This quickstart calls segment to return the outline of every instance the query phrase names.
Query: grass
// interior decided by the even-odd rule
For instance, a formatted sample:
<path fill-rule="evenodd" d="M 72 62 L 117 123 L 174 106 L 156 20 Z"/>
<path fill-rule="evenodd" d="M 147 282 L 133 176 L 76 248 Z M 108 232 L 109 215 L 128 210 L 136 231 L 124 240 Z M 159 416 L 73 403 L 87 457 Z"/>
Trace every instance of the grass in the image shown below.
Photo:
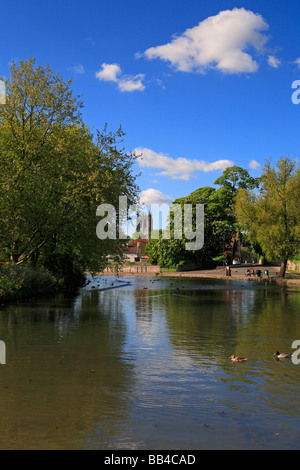
<path fill-rule="evenodd" d="M 176 267 L 170 268 L 162 267 L 160 268 L 162 273 L 165 273 L 176 272 Z"/>
<path fill-rule="evenodd" d="M 296 271 L 288 270 L 287 269 L 286 273 L 294 275 L 299 277 L 300 279 L 300 273 Z"/>

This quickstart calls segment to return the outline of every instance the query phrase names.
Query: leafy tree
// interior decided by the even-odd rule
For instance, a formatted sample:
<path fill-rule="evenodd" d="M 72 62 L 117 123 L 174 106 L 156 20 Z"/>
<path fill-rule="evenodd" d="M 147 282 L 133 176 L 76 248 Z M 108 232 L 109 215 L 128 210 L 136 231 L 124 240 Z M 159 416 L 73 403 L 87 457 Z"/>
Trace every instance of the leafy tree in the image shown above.
<path fill-rule="evenodd" d="M 258 187 L 258 179 L 250 176 L 249 171 L 238 166 L 233 166 L 224 170 L 222 175 L 213 183 L 219 186 L 211 200 L 211 208 L 215 202 L 216 205 L 215 218 L 221 220 L 230 225 L 232 229 L 232 233 L 234 233 L 234 228 L 237 229 L 236 222 L 237 224 L 236 216 L 234 209 L 234 199 L 239 189 L 249 189 L 251 190 Z"/>
<path fill-rule="evenodd" d="M 168 229 L 171 235 L 169 240 L 164 238 L 162 233 L 159 240 L 153 240 L 147 245 L 150 261 L 160 264 L 164 266 L 178 264 L 180 261 L 191 262 L 201 265 L 210 263 L 212 259 L 224 252 L 227 245 L 231 243 L 232 237 L 237 232 L 237 222 L 233 207 L 234 198 L 239 188 L 254 188 L 258 184 L 257 180 L 249 175 L 248 171 L 240 167 L 235 166 L 226 169 L 221 176 L 214 183 L 220 187 L 218 189 L 210 187 L 199 188 L 188 196 L 176 199 L 173 204 L 180 204 L 183 213 L 185 204 L 192 204 L 194 208 L 199 204 L 204 204 L 204 246 L 200 250 L 188 251 L 185 248 L 186 239 L 184 237 L 178 241 L 174 236 L 173 216 L 170 211 Z M 193 228 L 195 231 L 195 211 L 194 209 Z"/>
<path fill-rule="evenodd" d="M 235 209 L 238 220 L 247 234 L 249 240 L 253 243 L 259 243 L 268 259 L 280 259 L 281 263 L 280 276 L 285 277 L 287 261 L 291 258 L 299 251 L 300 241 L 300 169 L 295 160 L 283 156 L 276 164 L 277 169 L 271 166 L 270 160 L 267 162 L 263 170 L 258 191 L 252 191 L 245 189 L 240 189 L 236 198 Z"/>
<path fill-rule="evenodd" d="M 184 260 L 189 262 L 183 239 L 166 238 L 166 235 L 163 230 L 153 231 L 150 236 L 155 238 L 151 238 L 146 247 L 146 251 L 149 257 L 149 261 L 153 264 L 159 265 L 165 267 L 174 267 L 180 262 Z"/>
<path fill-rule="evenodd" d="M 222 175 L 213 183 L 220 186 L 228 191 L 233 195 L 237 189 L 254 189 L 258 183 L 258 179 L 250 176 L 248 170 L 243 169 L 242 167 L 237 166 L 233 166 L 225 169 Z"/>
<path fill-rule="evenodd" d="M 0 256 L 18 264 L 40 262 L 58 275 L 69 277 L 76 272 L 81 274 L 84 268 L 98 269 L 104 264 L 106 253 L 119 250 L 119 240 L 99 240 L 96 235 L 96 207 L 106 202 L 118 206 L 118 196 L 127 195 L 129 203 L 134 203 L 137 191 L 135 177 L 131 172 L 135 157 L 120 147 L 124 134 L 121 128 L 115 133 L 107 132 L 107 126 L 95 136 L 83 122 L 80 111 L 83 105 L 79 97 L 74 97 L 70 87 L 71 81 L 65 83 L 58 74 L 54 74 L 49 67 L 35 66 L 35 59 L 12 64 L 11 77 L 7 82 L 7 104 L 0 109 Z"/>
<path fill-rule="evenodd" d="M 147 249 L 149 256 L 151 262 L 155 262 L 164 266 L 173 266 L 181 262 L 201 264 L 206 264 L 211 262 L 213 257 L 224 251 L 225 245 L 230 238 L 232 233 L 230 226 L 223 221 L 220 214 L 223 213 L 223 206 L 217 204 L 216 189 L 209 187 L 203 187 L 193 192 L 188 196 L 176 199 L 170 209 L 168 225 L 167 230 L 170 235 L 168 240 L 166 236 L 166 231 L 162 231 L 158 240 L 153 240 L 147 245 Z M 178 239 L 174 236 L 174 219 L 172 210 L 176 207 L 180 206 L 181 215 L 183 219 L 185 205 L 192 205 L 193 209 L 193 225 L 192 229 L 196 231 L 196 215 L 195 217 L 196 204 L 204 204 L 204 246 L 199 250 L 186 250 L 186 244 L 188 241 L 182 232 L 182 238 Z"/>

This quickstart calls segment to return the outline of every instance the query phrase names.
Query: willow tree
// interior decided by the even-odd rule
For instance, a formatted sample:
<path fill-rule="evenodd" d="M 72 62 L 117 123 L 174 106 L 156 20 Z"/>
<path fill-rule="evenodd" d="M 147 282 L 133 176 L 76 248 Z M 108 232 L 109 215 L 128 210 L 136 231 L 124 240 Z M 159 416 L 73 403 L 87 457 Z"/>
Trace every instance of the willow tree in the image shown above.
<path fill-rule="evenodd" d="M 258 191 L 251 191 L 244 189 L 240 189 L 236 197 L 235 208 L 238 221 L 242 226 L 251 242 L 259 244 L 268 259 L 277 259 L 281 260 L 280 276 L 284 278 L 286 271 L 287 261 L 299 252 L 300 242 L 300 168 L 296 161 L 286 157 L 282 157 L 276 164 L 276 168 L 272 167 L 270 161 L 267 162 L 263 170 L 260 180 L 260 185 Z"/>
<path fill-rule="evenodd" d="M 130 171 L 134 161 L 134 156 L 117 147 L 123 136 L 121 129 L 114 133 L 108 133 L 106 129 L 94 136 L 88 127 L 82 122 L 81 109 L 84 105 L 79 97 L 74 95 L 71 89 L 71 81 L 64 82 L 58 74 L 54 74 L 49 67 L 35 66 L 35 59 L 30 59 L 11 66 L 11 78 L 6 82 L 6 102 L 0 111 L 0 259 L 8 259 L 17 264 L 41 262 L 52 269 L 56 269 L 59 264 L 65 266 L 68 259 L 71 269 L 75 259 L 80 260 L 81 268 L 99 268 L 109 250 L 117 250 L 117 240 L 100 241 L 96 235 L 96 210 L 99 204 L 106 203 L 115 204 L 121 194 L 129 197 L 129 203 L 133 203 L 137 190 L 134 177 Z"/>

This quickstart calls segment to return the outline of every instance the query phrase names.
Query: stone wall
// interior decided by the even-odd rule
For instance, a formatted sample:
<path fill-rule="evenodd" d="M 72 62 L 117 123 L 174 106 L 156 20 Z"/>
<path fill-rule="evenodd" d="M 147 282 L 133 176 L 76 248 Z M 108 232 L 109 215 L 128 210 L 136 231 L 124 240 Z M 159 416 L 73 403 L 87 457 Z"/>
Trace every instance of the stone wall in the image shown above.
<path fill-rule="evenodd" d="M 194 263 L 188 263 L 190 264 L 178 265 L 176 271 L 176 272 L 180 272 L 189 271 L 198 270 L 202 268 L 198 265 Z"/>
<path fill-rule="evenodd" d="M 103 273 L 110 274 L 118 274 L 116 273 L 123 274 L 153 274 L 160 273 L 161 271 L 160 266 L 152 265 L 145 265 L 137 263 L 136 264 L 130 265 L 124 265 L 122 266 L 117 269 L 116 267 L 112 266 L 108 266 L 103 272 Z"/>
<path fill-rule="evenodd" d="M 300 261 L 298 262 L 296 262 L 288 261 L 287 266 L 287 270 L 291 271 L 298 272 L 300 273 Z"/>

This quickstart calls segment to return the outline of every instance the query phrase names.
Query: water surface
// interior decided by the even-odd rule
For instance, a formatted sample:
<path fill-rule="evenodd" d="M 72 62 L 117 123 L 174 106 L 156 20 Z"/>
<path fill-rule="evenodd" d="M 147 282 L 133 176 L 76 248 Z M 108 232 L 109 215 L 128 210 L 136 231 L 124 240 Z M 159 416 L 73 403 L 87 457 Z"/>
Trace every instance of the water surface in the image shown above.
<path fill-rule="evenodd" d="M 95 279 L 73 296 L 62 294 L 50 299 L 41 299 L 0 308 L 0 339 L 6 343 L 6 365 L 0 365 L 0 403 L 1 449 L 248 449 L 300 449 L 300 397 L 298 393 L 300 367 L 290 360 L 278 361 L 271 354 L 277 350 L 292 353 L 292 342 L 300 337 L 300 290 L 250 282 L 196 279 L 150 278 L 124 278 L 104 277 Z M 232 353 L 249 357 L 244 364 L 232 364 L 229 357 Z"/>

